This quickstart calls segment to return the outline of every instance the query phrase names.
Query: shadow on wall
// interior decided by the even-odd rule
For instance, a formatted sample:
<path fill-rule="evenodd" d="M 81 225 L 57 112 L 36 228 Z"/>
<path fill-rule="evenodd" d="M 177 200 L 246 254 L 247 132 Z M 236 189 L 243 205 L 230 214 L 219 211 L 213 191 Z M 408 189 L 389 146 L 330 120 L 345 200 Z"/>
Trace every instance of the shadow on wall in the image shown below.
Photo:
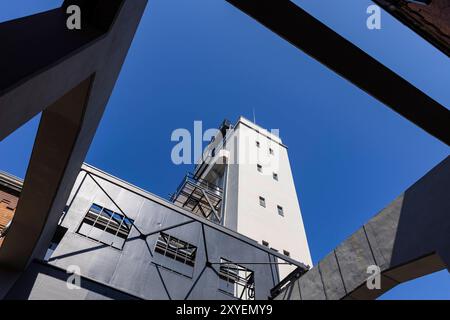
<path fill-rule="evenodd" d="M 44 263 L 35 260 L 29 267 L 29 271 L 18 281 L 18 285 L 4 299 L 11 300 L 23 299 L 24 296 L 28 296 L 30 300 L 33 299 L 33 290 L 39 290 L 48 292 L 47 299 L 52 300 L 74 299 L 97 300 L 137 300 L 139 298 L 110 287 L 102 285 L 84 277 L 79 281 L 80 289 L 64 290 L 58 291 L 59 295 L 55 296 L 52 288 L 56 286 L 58 287 L 65 286 L 70 283 L 72 275 L 67 273 L 66 270 Z M 60 294 L 67 292 L 66 296 Z M 38 299 L 42 299 L 41 294 Z"/>

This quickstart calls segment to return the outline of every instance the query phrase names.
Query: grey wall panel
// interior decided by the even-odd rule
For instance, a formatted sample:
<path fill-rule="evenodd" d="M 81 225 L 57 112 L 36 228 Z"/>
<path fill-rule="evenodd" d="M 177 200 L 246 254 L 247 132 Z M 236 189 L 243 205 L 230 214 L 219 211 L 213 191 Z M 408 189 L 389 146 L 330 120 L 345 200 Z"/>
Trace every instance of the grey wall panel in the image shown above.
<path fill-rule="evenodd" d="M 147 299 L 236 299 L 234 296 L 219 290 L 219 261 L 223 258 L 254 271 L 256 299 L 268 299 L 271 290 L 278 282 L 269 263 L 273 260 L 268 252 L 259 248 L 257 242 L 236 233 L 229 234 L 204 224 L 202 218 L 186 216 L 175 210 L 169 203 L 140 195 L 113 183 L 113 179 L 108 181 L 94 174 L 85 178 L 81 186 L 76 185 L 77 193 L 72 192 L 73 201 L 69 200 L 70 207 L 64 219 L 63 225 L 69 229 L 50 258 L 49 263 L 65 270 L 72 265 L 79 266 L 82 275 L 102 283 L 105 288 L 110 287 L 137 297 Z M 119 213 L 117 206 L 130 218 L 134 220 L 134 225 L 121 251 L 76 233 L 80 224 L 93 202 Z M 197 247 L 195 265 L 193 267 L 164 256 L 154 251 L 159 231 L 170 227 L 164 232 Z M 111 297 L 101 293 L 100 289 L 95 292 L 78 293 L 77 299 L 100 299 Z M 32 286 L 34 294 L 41 296 L 52 295 L 38 283 Z M 191 223 L 176 226 L 187 222 Z M 81 172 L 80 177 L 86 173 Z"/>
<path fill-rule="evenodd" d="M 67 285 L 67 280 L 70 275 L 65 272 L 54 267 L 37 262 L 33 262 L 19 280 L 12 291 L 8 294 L 7 299 L 53 300 L 101 300 L 122 299 L 120 300 L 136 299 L 136 297 L 128 295 L 112 288 L 90 280 L 91 279 L 81 278 L 80 283 L 80 288 L 76 289 L 70 289 Z"/>
<path fill-rule="evenodd" d="M 122 252 L 118 250 L 80 235 L 69 232 L 67 232 L 48 262 L 64 269 L 66 269 L 72 265 L 80 266 L 81 274 L 108 284 L 112 277 L 120 256 Z"/>

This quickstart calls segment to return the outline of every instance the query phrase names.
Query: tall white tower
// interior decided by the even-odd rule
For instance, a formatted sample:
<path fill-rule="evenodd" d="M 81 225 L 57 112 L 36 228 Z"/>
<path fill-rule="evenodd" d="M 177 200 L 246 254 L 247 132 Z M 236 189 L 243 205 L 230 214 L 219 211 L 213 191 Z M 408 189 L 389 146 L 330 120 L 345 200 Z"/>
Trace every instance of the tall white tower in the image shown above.
<path fill-rule="evenodd" d="M 287 151 L 287 147 L 283 143 L 276 132 L 266 130 L 241 116 L 234 126 L 225 121 L 217 134 L 205 149 L 202 157 L 196 167 L 192 178 L 199 183 L 210 186 L 206 194 L 192 188 L 185 188 L 183 192 L 178 191 L 175 202 L 182 203 L 188 209 L 191 203 L 191 209 L 226 227 L 255 240 L 268 247 L 307 265 L 312 266 L 311 258 Z M 280 265 L 280 277 L 286 276 L 294 268 Z M 193 200 L 188 200 L 188 196 L 197 194 L 199 203 Z M 205 204 L 211 204 L 215 209 L 209 212 Z M 215 191 L 214 186 L 220 188 Z"/>

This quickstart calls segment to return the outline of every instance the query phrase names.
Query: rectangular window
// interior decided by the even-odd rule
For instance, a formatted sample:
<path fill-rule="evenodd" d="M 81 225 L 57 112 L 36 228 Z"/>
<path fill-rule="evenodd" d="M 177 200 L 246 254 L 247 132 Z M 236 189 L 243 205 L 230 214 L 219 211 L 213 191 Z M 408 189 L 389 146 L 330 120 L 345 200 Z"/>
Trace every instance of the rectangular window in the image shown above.
<path fill-rule="evenodd" d="M 259 203 L 262 207 L 266 207 L 266 205 L 265 198 L 260 196 L 259 199 Z"/>
<path fill-rule="evenodd" d="M 290 257 L 290 253 L 288 251 L 284 250 L 283 249 L 283 254 L 288 257 Z"/>
<path fill-rule="evenodd" d="M 134 221 L 125 217 L 121 214 L 112 211 L 96 204 L 93 204 L 86 215 L 78 229 L 77 233 L 98 241 L 118 249 L 122 249 L 125 242 L 131 230 L 132 225 Z"/>
<path fill-rule="evenodd" d="M 277 207 L 278 213 L 280 216 L 284 216 L 284 214 L 283 207 L 282 207 L 278 205 Z"/>
<path fill-rule="evenodd" d="M 255 291 L 254 272 L 247 268 L 232 262 L 223 258 L 220 259 L 219 282 L 219 290 L 241 300 L 255 300 Z"/>
<path fill-rule="evenodd" d="M 269 148 L 269 154 L 272 155 L 274 154 L 274 150 L 271 148 Z"/>
<path fill-rule="evenodd" d="M 278 174 L 277 173 L 273 173 L 273 179 L 277 181 L 278 181 Z"/>
<path fill-rule="evenodd" d="M 162 232 L 160 232 L 155 248 L 155 252 L 189 266 L 194 267 L 196 257 L 197 247 L 189 243 Z"/>
<path fill-rule="evenodd" d="M 257 171 L 261 173 L 262 173 L 262 166 L 259 164 L 257 164 Z"/>
<path fill-rule="evenodd" d="M 256 141 L 256 145 L 259 149 L 260 145 L 260 142 L 258 141 Z"/>

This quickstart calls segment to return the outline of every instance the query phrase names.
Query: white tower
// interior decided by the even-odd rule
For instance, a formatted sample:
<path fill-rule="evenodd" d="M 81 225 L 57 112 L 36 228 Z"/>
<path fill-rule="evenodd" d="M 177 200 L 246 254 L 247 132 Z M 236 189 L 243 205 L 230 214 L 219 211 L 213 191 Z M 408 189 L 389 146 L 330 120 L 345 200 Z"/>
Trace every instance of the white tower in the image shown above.
<path fill-rule="evenodd" d="M 282 142 L 278 135 L 264 129 L 241 116 L 234 126 L 226 122 L 221 126 L 220 131 L 205 149 L 202 158 L 195 168 L 194 177 L 200 181 L 221 187 L 223 191 L 221 203 L 215 202 L 218 214 L 209 216 L 222 223 L 226 227 L 236 231 L 300 262 L 312 266 L 311 258 L 288 156 L 287 148 Z M 282 278 L 291 271 L 292 267 L 280 266 L 280 274 Z"/>

